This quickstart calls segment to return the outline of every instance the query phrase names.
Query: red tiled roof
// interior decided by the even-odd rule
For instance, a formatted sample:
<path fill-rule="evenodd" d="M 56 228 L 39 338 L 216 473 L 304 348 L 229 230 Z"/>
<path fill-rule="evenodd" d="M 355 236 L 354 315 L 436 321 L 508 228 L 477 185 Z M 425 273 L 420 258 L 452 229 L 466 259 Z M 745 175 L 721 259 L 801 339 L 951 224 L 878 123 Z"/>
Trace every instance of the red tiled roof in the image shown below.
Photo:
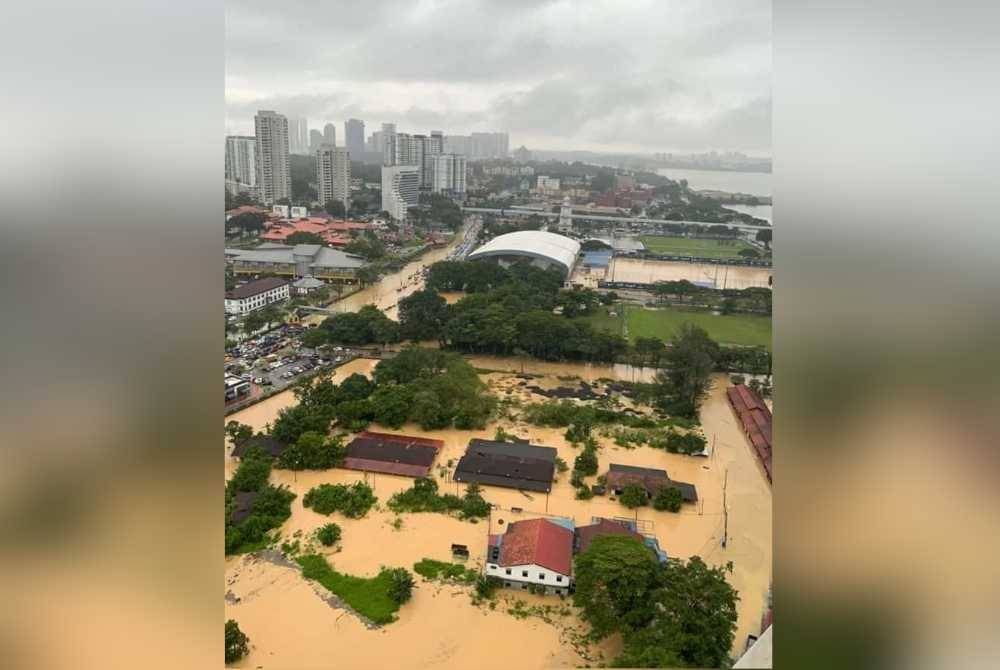
<path fill-rule="evenodd" d="M 772 420 L 772 413 L 760 397 L 745 385 L 740 384 L 727 389 L 727 397 L 747 437 L 758 456 L 764 468 L 768 480 L 772 482 L 772 453 L 773 449 Z"/>
<path fill-rule="evenodd" d="M 499 565 L 508 566 L 535 564 L 567 576 L 571 575 L 573 540 L 573 532 L 562 526 L 547 520 L 539 518 L 515 522 L 509 525 L 504 536 L 500 554 Z"/>

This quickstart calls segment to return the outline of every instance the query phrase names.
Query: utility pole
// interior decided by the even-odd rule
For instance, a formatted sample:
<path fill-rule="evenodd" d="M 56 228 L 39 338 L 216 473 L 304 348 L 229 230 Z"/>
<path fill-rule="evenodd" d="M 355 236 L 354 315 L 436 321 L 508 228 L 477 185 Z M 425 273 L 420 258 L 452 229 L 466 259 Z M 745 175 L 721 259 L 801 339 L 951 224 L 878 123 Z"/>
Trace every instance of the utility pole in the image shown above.
<path fill-rule="evenodd" d="M 728 478 L 728 466 L 724 475 L 723 497 L 724 527 L 724 532 L 722 540 L 722 547 L 726 549 L 728 534 L 728 511 L 726 497 Z"/>

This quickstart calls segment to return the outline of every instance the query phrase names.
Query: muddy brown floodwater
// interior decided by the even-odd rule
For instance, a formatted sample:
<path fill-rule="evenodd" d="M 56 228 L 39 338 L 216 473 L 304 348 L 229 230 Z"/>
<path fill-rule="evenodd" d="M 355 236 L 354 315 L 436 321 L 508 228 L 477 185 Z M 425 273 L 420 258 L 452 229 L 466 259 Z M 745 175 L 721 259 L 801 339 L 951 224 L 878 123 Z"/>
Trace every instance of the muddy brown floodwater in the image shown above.
<path fill-rule="evenodd" d="M 771 492 L 725 400 L 726 377 L 719 375 L 702 408 L 702 424 L 713 449 L 709 458 L 672 454 L 650 448 L 622 449 L 606 437 L 600 437 L 599 468 L 603 473 L 611 462 L 666 469 L 670 477 L 696 485 L 700 500 L 676 515 L 647 507 L 631 511 L 603 497 L 576 501 L 568 472 L 560 474 L 549 495 L 485 486 L 482 495 L 496 507 L 489 521 L 473 524 L 438 514 L 403 514 L 398 529 L 384 503 L 393 493 L 411 487 L 411 478 L 336 469 L 322 472 L 272 472 L 271 483 L 286 485 L 297 494 L 291 518 L 280 528 L 284 539 L 299 533 L 302 540 L 331 519 L 343 527 L 340 548 L 320 548 L 334 567 L 347 573 L 372 576 L 384 565 L 410 568 L 423 557 L 449 561 L 451 543 L 467 544 L 471 553 L 468 566 L 478 568 L 483 564 L 487 534 L 504 528 L 500 523 L 547 514 L 571 517 L 580 525 L 596 516 L 636 518 L 671 557 L 701 556 L 712 565 L 734 564 L 728 579 L 740 595 L 739 620 L 732 655 L 739 655 L 749 634 L 757 634 L 771 578 Z M 514 593 L 501 591 L 501 600 L 494 610 L 471 604 L 469 589 L 426 582 L 418 576 L 413 599 L 401 608 L 398 621 L 376 630 L 321 598 L 322 588 L 304 580 L 296 569 L 250 555 L 226 559 L 226 617 L 237 619 L 251 640 L 251 652 L 238 667 L 289 668 L 544 668 L 581 666 L 610 661 L 621 647 L 616 637 L 590 648 L 577 642 L 583 629 L 572 608 L 545 621 L 538 617 L 516 618 L 505 611 Z M 555 447 L 562 459 L 571 464 L 578 452 L 563 437 L 564 429 L 543 428 L 502 420 L 481 430 L 428 431 L 427 436 L 445 441 L 433 472 L 443 492 L 463 493 L 464 485 L 451 481 L 450 473 L 471 437 L 491 438 L 499 426 L 534 443 Z M 381 503 L 362 520 L 320 515 L 302 506 L 301 497 L 319 483 L 349 483 L 366 479 Z M 532 382 L 544 387 L 572 384 L 570 377 L 628 379 L 635 373 L 624 366 L 544 363 L 524 360 L 525 372 L 546 376 Z M 261 428 L 274 419 L 279 409 L 295 402 L 289 391 L 227 418 Z M 481 375 L 499 397 L 515 398 L 526 403 L 542 400 L 523 389 L 513 372 L 495 372 Z M 521 372 L 519 360 L 476 357 L 469 361 L 480 368 Z M 354 372 L 370 373 L 376 361 L 357 360 L 335 372 L 338 380 Z M 569 605 L 556 598 L 519 594 L 515 597 L 532 604 Z M 406 425 L 397 433 L 424 434 L 417 426 Z M 227 477 L 234 467 L 227 455 Z M 723 530 L 728 528 L 727 543 L 722 547 Z M 725 496 L 729 525 L 722 504 Z"/>
<path fill-rule="evenodd" d="M 621 257 L 614 257 L 611 262 L 604 278 L 609 281 L 649 284 L 660 281 L 673 281 L 686 280 L 699 283 L 711 282 L 717 288 L 743 289 L 753 287 L 769 287 L 768 279 L 774 273 L 771 268 L 692 263 L 677 261 L 667 261 L 649 260 Z"/>
<path fill-rule="evenodd" d="M 419 273 L 422 269 L 446 258 L 449 252 L 463 240 L 465 230 L 464 226 L 456 236 L 444 247 L 429 250 L 419 258 L 409 263 L 397 272 L 385 276 L 375 283 L 332 304 L 329 308 L 337 312 L 353 312 L 368 304 L 374 304 L 388 316 L 393 319 L 397 319 L 397 304 L 399 300 L 423 288 L 424 282 Z M 302 320 L 306 323 L 320 323 L 329 314 L 314 314 Z"/>

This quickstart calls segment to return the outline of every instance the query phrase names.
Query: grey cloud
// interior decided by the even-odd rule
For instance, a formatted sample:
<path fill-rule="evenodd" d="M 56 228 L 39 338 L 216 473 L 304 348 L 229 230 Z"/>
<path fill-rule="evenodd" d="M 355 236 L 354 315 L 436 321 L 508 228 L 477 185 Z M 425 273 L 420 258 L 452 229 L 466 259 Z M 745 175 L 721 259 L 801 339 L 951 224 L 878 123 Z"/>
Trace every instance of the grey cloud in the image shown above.
<path fill-rule="evenodd" d="M 414 132 L 435 128 L 456 132 L 492 128 L 510 131 L 515 146 L 520 135 L 540 145 L 548 141 L 579 142 L 582 149 L 600 145 L 640 145 L 650 150 L 689 147 L 769 151 L 770 145 L 770 3 L 762 0 L 713 4 L 682 0 L 593 1 L 577 3 L 536 0 L 460 0 L 432 3 L 390 1 L 320 3 L 301 0 L 275 4 L 258 0 L 231 0 L 227 6 L 227 78 L 241 93 L 226 106 L 229 126 L 245 125 L 258 108 L 271 107 L 292 114 L 336 121 L 352 116 L 363 118 L 371 125 L 391 120 Z"/>

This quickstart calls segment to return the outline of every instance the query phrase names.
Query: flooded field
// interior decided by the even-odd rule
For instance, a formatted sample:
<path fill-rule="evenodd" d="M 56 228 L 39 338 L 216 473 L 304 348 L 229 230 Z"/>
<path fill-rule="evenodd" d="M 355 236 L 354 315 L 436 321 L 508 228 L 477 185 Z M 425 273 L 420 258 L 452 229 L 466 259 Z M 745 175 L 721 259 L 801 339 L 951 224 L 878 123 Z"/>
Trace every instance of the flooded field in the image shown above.
<path fill-rule="evenodd" d="M 644 283 L 649 284 L 659 281 L 675 281 L 685 279 L 694 283 L 710 283 L 718 289 L 730 288 L 741 289 L 753 287 L 769 287 L 768 280 L 773 273 L 773 268 L 750 267 L 692 263 L 677 261 L 659 261 L 620 257 L 614 257 L 604 278 L 608 281 Z"/>
<path fill-rule="evenodd" d="M 302 539 L 332 519 L 343 528 L 342 549 L 320 547 L 336 568 L 356 575 L 376 575 L 381 565 L 411 567 L 423 557 L 449 561 L 451 543 L 466 544 L 470 550 L 469 568 L 482 566 L 488 532 L 500 530 L 500 523 L 548 514 L 569 517 L 582 525 L 595 516 L 636 518 L 672 557 L 699 555 L 717 566 L 732 560 L 735 569 L 728 579 L 740 593 L 739 622 L 733 654 L 742 650 L 747 634 L 757 634 L 771 576 L 771 492 L 725 401 L 725 378 L 720 375 L 702 411 L 705 434 L 714 448 L 710 458 L 682 456 L 645 447 L 627 450 L 600 436 L 599 469 L 603 473 L 611 462 L 666 469 L 671 477 L 696 485 L 700 500 L 676 515 L 647 507 L 632 511 L 603 497 L 576 501 L 568 472 L 560 474 L 549 495 L 494 487 L 483 487 L 483 496 L 497 507 L 489 520 L 475 524 L 438 514 L 403 514 L 398 528 L 384 503 L 393 493 L 411 487 L 411 478 L 336 469 L 322 472 L 272 472 L 271 483 L 288 485 L 297 495 L 291 518 L 280 528 L 284 539 L 300 531 Z M 514 618 L 502 601 L 495 610 L 471 605 L 468 589 L 425 582 L 418 576 L 413 599 L 399 610 L 399 621 L 378 630 L 367 629 L 357 618 L 321 599 L 322 588 L 305 581 L 294 568 L 258 557 L 244 556 L 226 560 L 226 618 L 236 618 L 253 643 L 251 653 L 238 666 L 247 668 L 414 667 L 442 668 L 571 667 L 611 661 L 620 642 L 612 639 L 590 649 L 577 643 L 580 627 L 575 616 Z M 531 382 L 543 387 L 575 384 L 568 377 L 630 379 L 626 366 L 575 365 L 477 357 L 469 360 L 479 368 L 511 371 L 482 374 L 496 396 L 528 403 L 542 400 L 525 389 L 513 371 L 546 375 Z M 464 486 L 449 479 L 454 466 L 472 436 L 491 439 L 498 426 L 533 443 L 555 447 L 563 460 L 571 464 L 578 451 L 563 439 L 564 429 L 542 428 L 504 420 L 477 431 L 445 430 L 426 433 L 445 442 L 433 471 L 443 492 L 463 493 Z M 381 505 L 357 521 L 335 514 L 327 518 L 301 506 L 301 497 L 319 483 L 346 483 L 368 480 Z M 259 427 L 273 420 L 280 408 L 295 402 L 289 391 L 228 418 Z M 369 373 L 376 362 L 358 360 L 338 370 L 338 379 L 354 372 Z M 517 599 L 560 607 L 561 600 L 518 593 Z M 728 512 L 728 545 L 722 548 L 724 480 Z M 423 434 L 416 425 L 390 432 Z M 501 598 L 514 599 L 513 593 L 501 591 Z M 497 643 L 517 639 L 517 645 Z"/>

